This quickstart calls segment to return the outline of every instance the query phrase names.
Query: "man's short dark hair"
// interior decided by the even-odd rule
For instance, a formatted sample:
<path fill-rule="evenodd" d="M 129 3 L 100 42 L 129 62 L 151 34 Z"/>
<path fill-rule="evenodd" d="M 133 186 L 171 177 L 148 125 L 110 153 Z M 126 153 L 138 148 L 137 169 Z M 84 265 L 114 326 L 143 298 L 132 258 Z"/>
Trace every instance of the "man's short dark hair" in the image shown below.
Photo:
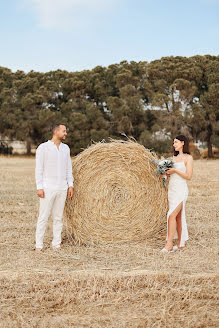
<path fill-rule="evenodd" d="M 55 133 L 53 132 L 61 126 L 61 125 L 65 126 L 65 124 L 61 123 L 55 123 L 52 127 L 52 132 Z"/>

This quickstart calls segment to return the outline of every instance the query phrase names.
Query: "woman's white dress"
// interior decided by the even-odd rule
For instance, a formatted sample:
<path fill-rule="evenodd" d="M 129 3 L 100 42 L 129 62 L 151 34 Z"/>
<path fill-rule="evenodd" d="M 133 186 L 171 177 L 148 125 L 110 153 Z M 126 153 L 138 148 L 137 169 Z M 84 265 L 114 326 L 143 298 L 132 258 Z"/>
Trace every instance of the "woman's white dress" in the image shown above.
<path fill-rule="evenodd" d="M 174 173 L 170 175 L 170 177 L 168 187 L 168 195 L 169 209 L 167 215 L 167 234 L 166 241 L 168 238 L 168 222 L 170 214 L 171 214 L 182 201 L 183 203 L 181 217 L 182 230 L 181 234 L 180 247 L 186 246 L 185 245 L 185 241 L 189 239 L 188 236 L 188 232 L 185 213 L 185 206 L 188 195 L 188 189 L 186 179 L 185 179 L 181 177 L 176 173 Z M 180 162 L 174 162 L 174 168 L 184 173 L 186 172 L 186 167 L 183 160 Z M 174 236 L 174 239 L 178 239 L 178 235 L 177 230 Z"/>

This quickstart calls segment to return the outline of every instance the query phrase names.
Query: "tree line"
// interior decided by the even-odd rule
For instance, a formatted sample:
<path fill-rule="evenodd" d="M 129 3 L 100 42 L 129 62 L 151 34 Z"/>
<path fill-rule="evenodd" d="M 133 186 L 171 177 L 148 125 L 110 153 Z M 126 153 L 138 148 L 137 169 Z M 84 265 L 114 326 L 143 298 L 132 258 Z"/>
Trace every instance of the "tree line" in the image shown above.
<path fill-rule="evenodd" d="M 172 144 L 172 139 L 179 134 L 185 134 L 194 142 L 199 140 L 206 143 L 209 157 L 213 157 L 212 146 L 219 146 L 219 56 L 207 55 L 203 56 L 197 55 L 192 57 L 172 56 L 149 62 L 122 61 L 118 64 L 113 64 L 106 67 L 98 66 L 91 70 L 85 70 L 78 72 L 70 72 L 63 70 L 59 70 L 43 73 L 32 71 L 28 73 L 19 70 L 13 73 L 9 68 L 0 67 L 0 135 L 13 139 L 25 141 L 28 155 L 31 151 L 31 145 L 37 145 L 51 137 L 51 127 L 53 123 L 60 122 L 68 126 L 68 136 L 67 142 L 71 149 L 71 154 L 76 154 L 86 147 L 93 141 L 97 142 L 110 137 L 120 139 L 124 136 L 133 137 L 146 147 L 154 150 L 159 153 L 168 152 Z"/>

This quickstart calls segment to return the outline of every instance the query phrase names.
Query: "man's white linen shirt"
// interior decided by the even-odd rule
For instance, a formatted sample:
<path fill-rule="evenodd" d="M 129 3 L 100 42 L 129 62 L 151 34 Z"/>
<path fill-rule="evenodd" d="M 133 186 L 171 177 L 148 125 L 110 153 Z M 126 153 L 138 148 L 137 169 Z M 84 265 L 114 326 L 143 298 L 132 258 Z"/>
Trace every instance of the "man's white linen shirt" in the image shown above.
<path fill-rule="evenodd" d="M 58 149 L 55 143 L 49 140 L 43 143 L 39 145 L 36 151 L 36 160 L 35 175 L 37 190 L 42 189 L 61 190 L 65 190 L 69 187 L 73 187 L 74 179 L 72 173 L 72 166 L 69 146 L 61 142 Z"/>

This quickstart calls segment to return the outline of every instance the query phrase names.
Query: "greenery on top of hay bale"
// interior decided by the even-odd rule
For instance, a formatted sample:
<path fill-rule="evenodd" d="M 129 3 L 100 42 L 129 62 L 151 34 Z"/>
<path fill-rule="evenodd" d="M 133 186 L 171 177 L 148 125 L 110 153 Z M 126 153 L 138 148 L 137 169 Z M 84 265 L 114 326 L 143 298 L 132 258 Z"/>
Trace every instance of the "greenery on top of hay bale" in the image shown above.
<path fill-rule="evenodd" d="M 167 190 L 162 187 L 161 177 L 153 174 L 155 169 L 155 165 L 149 161 L 156 158 L 156 155 L 152 153 L 143 146 L 133 141 L 112 140 L 108 143 L 100 142 L 92 145 L 76 156 L 73 160 L 73 169 L 75 193 L 73 199 L 68 199 L 65 209 L 68 229 L 76 243 L 89 244 L 107 242 L 107 243 L 128 242 L 136 242 L 150 240 L 159 235 L 161 231 L 165 232 L 167 205 Z"/>

